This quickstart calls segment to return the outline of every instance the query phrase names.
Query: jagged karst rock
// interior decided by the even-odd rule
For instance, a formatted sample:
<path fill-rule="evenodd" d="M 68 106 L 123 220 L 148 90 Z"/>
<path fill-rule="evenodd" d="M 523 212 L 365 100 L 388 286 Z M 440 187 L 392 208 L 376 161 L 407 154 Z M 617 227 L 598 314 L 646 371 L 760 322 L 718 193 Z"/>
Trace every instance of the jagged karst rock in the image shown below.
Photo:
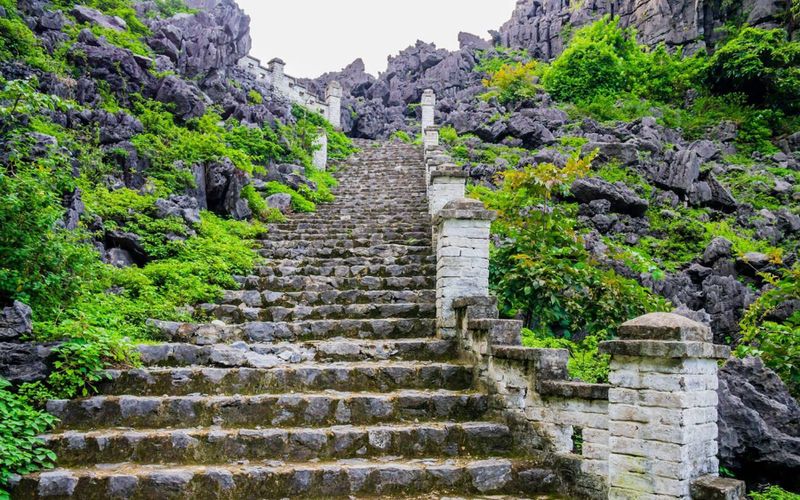
<path fill-rule="evenodd" d="M 201 91 L 197 87 L 178 77 L 171 75 L 163 79 L 159 85 L 154 97 L 159 101 L 171 105 L 175 116 L 185 121 L 193 118 L 197 118 L 205 114 L 206 108 L 205 101 Z"/>
<path fill-rule="evenodd" d="M 627 214 L 638 217 L 643 215 L 649 206 L 648 202 L 637 195 L 625 185 L 621 183 L 617 183 L 613 184 L 598 178 L 583 178 L 575 181 L 571 187 L 572 194 L 576 199 L 582 203 L 588 203 L 598 200 L 607 200 L 610 204 L 610 210 L 620 213 Z"/>
<path fill-rule="evenodd" d="M 282 213 L 287 213 L 291 210 L 292 202 L 291 195 L 284 193 L 276 193 L 265 198 L 266 203 L 269 207 L 277 209 Z"/>
<path fill-rule="evenodd" d="M 252 214 L 247 201 L 241 197 L 241 190 L 250 183 L 249 175 L 238 169 L 228 158 L 219 161 L 210 163 L 205 166 L 206 201 L 208 209 L 216 213 L 240 220 L 249 218 Z"/>
<path fill-rule="evenodd" d="M 134 233 L 117 230 L 107 231 L 105 238 L 105 243 L 107 248 L 112 249 L 120 249 L 128 253 L 135 264 L 142 266 L 148 262 L 150 258 L 143 245 L 141 237 Z"/>
<path fill-rule="evenodd" d="M 3 309 L 0 313 L 0 341 L 15 341 L 24 335 L 30 334 L 32 330 L 32 311 L 29 306 L 16 300 L 12 305 Z"/>
<path fill-rule="evenodd" d="M 197 199 L 187 196 L 172 195 L 167 199 L 158 199 L 155 204 L 157 211 L 157 215 L 162 218 L 171 217 L 175 217 L 182 218 L 187 224 L 194 225 L 201 223 L 200 208 Z"/>
<path fill-rule="evenodd" d="M 737 477 L 750 481 L 752 485 L 770 481 L 796 491 L 800 486 L 800 479 L 796 473 L 800 466 L 800 407 L 776 374 L 764 366 L 760 359 L 759 358 L 730 359 L 720 371 L 719 404 L 719 440 L 721 464 L 735 472 Z"/>
<path fill-rule="evenodd" d="M 117 31 L 123 31 L 127 29 L 127 23 L 121 18 L 117 16 L 109 16 L 95 9 L 81 5 L 76 5 L 70 12 L 76 19 L 80 23 L 86 23 Z"/>
<path fill-rule="evenodd" d="M 214 70 L 233 66 L 243 57 L 249 53 L 252 43 L 249 30 L 250 18 L 238 6 L 234 0 L 187 0 L 187 6 L 198 11 L 194 14 L 179 14 L 168 19 L 157 20 L 151 24 L 152 35 L 148 43 L 159 54 L 169 57 L 180 73 L 189 77 L 204 76 Z"/>
<path fill-rule="evenodd" d="M 9 343 L 0 341 L 0 376 L 15 385 L 43 380 L 49 375 L 55 357 L 53 351 L 55 344 L 19 343 L 15 342 Z"/>

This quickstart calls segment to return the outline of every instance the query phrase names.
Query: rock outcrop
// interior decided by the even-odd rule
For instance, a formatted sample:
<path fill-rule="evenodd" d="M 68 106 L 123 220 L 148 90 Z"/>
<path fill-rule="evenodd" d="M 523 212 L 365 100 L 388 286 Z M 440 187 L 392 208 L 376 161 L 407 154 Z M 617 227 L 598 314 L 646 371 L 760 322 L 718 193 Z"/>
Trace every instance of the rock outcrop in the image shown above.
<path fill-rule="evenodd" d="M 720 405 L 719 439 L 721 463 L 735 473 L 737 477 L 750 481 L 750 487 L 765 483 L 779 484 L 794 491 L 800 489 L 800 478 L 797 473 L 800 469 L 800 405 L 789 393 L 786 387 L 775 373 L 765 367 L 759 358 L 747 358 L 742 360 L 732 359 L 721 369 L 719 393 Z"/>

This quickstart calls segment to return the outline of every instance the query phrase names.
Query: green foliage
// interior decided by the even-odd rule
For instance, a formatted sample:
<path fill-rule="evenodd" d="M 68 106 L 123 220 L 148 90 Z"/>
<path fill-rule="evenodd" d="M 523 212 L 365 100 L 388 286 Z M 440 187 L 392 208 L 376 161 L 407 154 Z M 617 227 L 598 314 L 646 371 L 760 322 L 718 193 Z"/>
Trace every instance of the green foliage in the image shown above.
<path fill-rule="evenodd" d="M 800 495 L 798 494 L 789 492 L 777 486 L 771 486 L 759 492 L 751 492 L 748 496 L 753 500 L 800 500 Z"/>
<path fill-rule="evenodd" d="M 745 94 L 752 104 L 769 105 L 788 111 L 800 111 L 800 42 L 789 42 L 786 32 L 780 29 L 767 30 L 749 27 L 745 27 L 718 49 L 709 59 L 706 74 L 707 82 L 713 92 L 720 94 L 735 92 Z"/>
<path fill-rule="evenodd" d="M 0 4 L 6 11 L 6 17 L 0 17 L 0 61 L 13 60 L 23 60 L 38 67 L 42 66 L 41 62 L 44 56 L 44 52 L 37 38 L 17 12 L 16 3 L 9 0 L 4 0 Z"/>
<path fill-rule="evenodd" d="M 490 50 L 480 51 L 477 52 L 478 58 L 478 63 L 473 69 L 473 71 L 483 73 L 493 74 L 497 72 L 504 66 L 519 63 L 526 63 L 532 59 L 526 50 L 516 49 L 501 46 L 497 46 Z"/>
<path fill-rule="evenodd" d="M 568 369 L 570 377 L 590 383 L 608 383 L 610 357 L 599 353 L 598 347 L 600 342 L 608 338 L 607 333 L 602 331 L 595 335 L 588 336 L 579 341 L 574 341 L 569 339 L 546 336 L 528 329 L 523 329 L 522 334 L 523 345 L 527 347 L 554 349 L 567 349 L 569 353 Z"/>
<path fill-rule="evenodd" d="M 151 12 L 151 15 L 156 15 L 162 18 L 168 18 L 180 13 L 195 13 L 197 10 L 188 8 L 183 0 L 155 0 L 156 10 Z"/>
<path fill-rule="evenodd" d="M 248 101 L 250 104 L 257 105 L 263 104 L 263 97 L 258 91 L 254 90 L 250 90 L 248 93 Z"/>
<path fill-rule="evenodd" d="M 532 98 L 536 95 L 539 86 L 537 82 L 540 74 L 540 64 L 534 61 L 524 63 L 511 63 L 502 65 L 498 70 L 492 73 L 488 79 L 483 80 L 483 85 L 493 90 L 482 96 L 483 99 L 497 98 L 500 103 L 505 104 L 522 101 Z"/>
<path fill-rule="evenodd" d="M 407 144 L 412 144 L 415 140 L 405 131 L 401 130 L 397 130 L 390 135 L 390 140 L 397 140 L 403 142 Z"/>
<path fill-rule="evenodd" d="M 313 212 L 316 207 L 314 203 L 308 200 L 299 193 L 290 187 L 275 181 L 271 181 L 266 184 L 266 192 L 268 196 L 274 194 L 280 193 L 289 194 L 292 200 L 292 206 L 295 211 L 302 212 Z"/>
<path fill-rule="evenodd" d="M 8 493 L 3 490 L 3 486 L 7 484 L 13 474 L 26 474 L 41 469 L 52 468 L 56 457 L 37 436 L 46 432 L 56 423 L 56 419 L 47 413 L 36 410 L 27 403 L 24 398 L 10 391 L 10 384 L 0 377 L 0 498 L 10 498 Z"/>
<path fill-rule="evenodd" d="M 269 207 L 264 199 L 255 189 L 252 185 L 247 185 L 242 190 L 241 195 L 248 203 L 249 208 L 253 211 L 257 219 L 263 222 L 280 222 L 285 221 L 285 218 L 279 210 Z"/>
<path fill-rule="evenodd" d="M 746 312 L 741 322 L 743 340 L 737 350 L 738 356 L 759 356 L 764 360 L 765 364 L 777 372 L 795 396 L 800 396 L 800 310 L 782 321 L 772 316 L 779 307 L 787 302 L 800 300 L 800 266 L 796 265 L 793 269 L 787 270 L 780 276 L 762 274 L 763 278 L 769 283 L 770 287 Z"/>
<path fill-rule="evenodd" d="M 455 145 L 458 141 L 459 137 L 457 132 L 455 128 L 451 126 L 447 125 L 440 128 L 439 133 L 439 138 L 442 143 L 448 145 Z"/>
<path fill-rule="evenodd" d="M 314 113 L 301 106 L 294 104 L 292 110 L 293 115 L 297 120 L 297 135 L 305 139 L 304 144 L 310 152 L 313 140 L 316 136 L 316 128 L 324 128 L 328 138 L 328 158 L 333 161 L 345 159 L 355 153 L 357 150 L 350 139 L 343 133 L 334 129 L 333 125 L 318 113 Z"/>
<path fill-rule="evenodd" d="M 503 243 L 491 250 L 490 280 L 504 315 L 523 317 L 526 326 L 540 337 L 577 338 L 594 335 L 605 337 L 612 334 L 617 325 L 642 313 L 665 309 L 665 303 L 634 282 L 616 275 L 613 271 L 601 269 L 592 259 L 583 245 L 570 207 L 553 202 L 554 196 L 565 194 L 574 180 L 587 175 L 595 153 L 582 159 L 573 157 L 563 169 L 548 163 L 504 173 L 502 187 L 496 191 L 480 187 L 474 188 L 472 192 L 500 215 L 493 225 L 493 230 Z"/>

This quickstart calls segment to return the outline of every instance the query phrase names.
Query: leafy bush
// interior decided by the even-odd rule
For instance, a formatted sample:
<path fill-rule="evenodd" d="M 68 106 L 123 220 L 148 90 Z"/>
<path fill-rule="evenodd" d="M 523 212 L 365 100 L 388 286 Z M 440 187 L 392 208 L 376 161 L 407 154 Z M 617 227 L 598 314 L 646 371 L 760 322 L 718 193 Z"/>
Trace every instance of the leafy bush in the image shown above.
<path fill-rule="evenodd" d="M 759 356 L 764 360 L 765 364 L 777 372 L 795 396 L 800 396 L 800 310 L 785 319 L 774 316 L 778 309 L 787 302 L 800 300 L 800 266 L 796 265 L 793 269 L 785 271 L 782 276 L 762 275 L 770 287 L 746 312 L 741 322 L 742 336 L 742 343 L 737 349 L 737 356 Z"/>
<path fill-rule="evenodd" d="M 573 156 L 564 169 L 548 163 L 505 172 L 501 188 L 496 191 L 481 187 L 474 188 L 472 192 L 491 208 L 498 211 L 499 216 L 493 225 L 493 231 L 501 243 L 492 249 L 490 268 L 490 281 L 504 315 L 522 317 L 526 326 L 539 336 L 572 339 L 595 335 L 607 336 L 613 334 L 616 326 L 643 313 L 665 309 L 667 304 L 634 282 L 599 267 L 584 248 L 569 206 L 554 203 L 553 196 L 565 194 L 574 180 L 587 174 L 595 153 L 582 159 Z"/>
<path fill-rule="evenodd" d="M 0 499 L 10 498 L 9 494 L 3 490 L 3 486 L 7 484 L 13 474 L 26 474 L 40 469 L 53 468 L 55 457 L 54 453 L 46 448 L 43 441 L 37 437 L 46 432 L 56 423 L 55 417 L 33 408 L 20 396 L 10 391 L 10 383 L 0 377 Z"/>
<path fill-rule="evenodd" d="M 768 104 L 787 111 L 800 111 L 800 42 L 789 42 L 786 31 L 779 29 L 767 30 L 749 27 L 744 27 L 732 38 L 716 50 L 709 60 L 706 74 L 707 82 L 713 92 L 720 94 L 735 92 L 746 94 L 751 103 L 761 105 Z"/>
<path fill-rule="evenodd" d="M 484 86 L 494 89 L 483 97 L 488 98 L 496 97 L 500 103 L 505 104 L 512 102 L 523 101 L 531 98 L 535 96 L 538 88 L 538 81 L 539 73 L 537 69 L 539 65 L 534 61 L 524 63 L 515 63 L 505 64 L 496 71 L 491 74 L 490 78 L 483 80 Z"/>
<path fill-rule="evenodd" d="M 408 144 L 412 144 L 415 140 L 405 131 L 401 130 L 397 130 L 390 135 L 390 140 L 396 140 Z"/>
<path fill-rule="evenodd" d="M 529 329 L 523 329 L 522 334 L 523 345 L 528 347 L 554 349 L 567 349 L 569 353 L 568 369 L 570 377 L 590 383 L 607 383 L 610 369 L 610 356 L 599 353 L 599 343 L 609 337 L 605 331 L 597 335 L 588 336 L 578 342 L 567 339 L 541 335 Z"/>
<path fill-rule="evenodd" d="M 777 486 L 771 486 L 759 492 L 751 492 L 748 496 L 753 500 L 800 500 L 800 495 L 798 494 L 789 492 Z"/>

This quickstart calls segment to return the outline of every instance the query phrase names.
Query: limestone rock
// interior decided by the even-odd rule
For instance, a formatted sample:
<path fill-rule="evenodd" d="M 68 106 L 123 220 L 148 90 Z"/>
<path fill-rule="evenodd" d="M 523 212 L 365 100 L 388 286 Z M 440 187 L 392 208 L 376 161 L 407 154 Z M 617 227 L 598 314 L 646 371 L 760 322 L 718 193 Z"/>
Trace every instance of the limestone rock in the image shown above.
<path fill-rule="evenodd" d="M 797 473 L 800 468 L 800 407 L 776 374 L 764 366 L 759 358 L 730 359 L 720 371 L 719 405 L 719 439 L 721 463 L 736 473 L 736 477 L 761 484 L 766 483 L 780 484 L 792 490 L 800 489 L 800 478 Z"/>

